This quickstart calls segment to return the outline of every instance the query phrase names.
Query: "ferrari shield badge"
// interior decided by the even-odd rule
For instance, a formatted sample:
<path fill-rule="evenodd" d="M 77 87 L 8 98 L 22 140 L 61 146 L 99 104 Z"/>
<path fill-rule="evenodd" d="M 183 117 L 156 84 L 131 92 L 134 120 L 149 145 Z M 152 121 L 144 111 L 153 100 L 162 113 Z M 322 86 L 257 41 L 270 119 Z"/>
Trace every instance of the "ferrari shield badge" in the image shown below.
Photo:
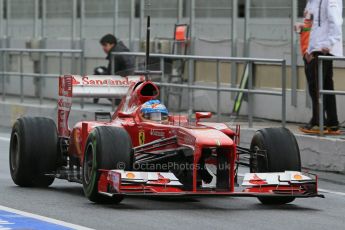
<path fill-rule="evenodd" d="M 145 135 L 144 131 L 139 131 L 138 140 L 139 138 L 139 145 L 143 145 L 145 142 Z"/>

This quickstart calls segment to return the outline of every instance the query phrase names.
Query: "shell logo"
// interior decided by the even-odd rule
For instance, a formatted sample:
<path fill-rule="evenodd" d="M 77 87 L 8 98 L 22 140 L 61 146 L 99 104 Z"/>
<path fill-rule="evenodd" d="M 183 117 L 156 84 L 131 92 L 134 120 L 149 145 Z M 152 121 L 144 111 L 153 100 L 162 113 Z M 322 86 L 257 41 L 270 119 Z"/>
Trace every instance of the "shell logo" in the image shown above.
<path fill-rule="evenodd" d="M 130 172 L 131 173 L 127 173 L 126 176 L 126 178 L 130 179 L 134 179 L 135 178 L 135 174 Z"/>
<path fill-rule="evenodd" d="M 296 180 L 302 180 L 302 176 L 300 174 L 296 174 L 292 177 Z"/>

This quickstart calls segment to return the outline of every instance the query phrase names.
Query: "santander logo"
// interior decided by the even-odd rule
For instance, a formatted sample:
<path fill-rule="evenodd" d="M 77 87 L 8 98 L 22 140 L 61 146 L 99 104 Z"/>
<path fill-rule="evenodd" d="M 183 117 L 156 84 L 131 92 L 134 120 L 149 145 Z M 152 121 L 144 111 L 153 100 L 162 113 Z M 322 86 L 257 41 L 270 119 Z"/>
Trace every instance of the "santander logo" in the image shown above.
<path fill-rule="evenodd" d="M 140 77 L 140 79 L 128 79 L 128 77 L 119 77 L 118 79 L 102 77 L 98 78 L 86 76 L 84 76 L 80 78 L 73 77 L 73 82 L 72 80 L 73 85 L 80 85 L 99 86 L 126 86 L 126 87 L 132 84 L 133 83 L 135 83 L 144 79 L 143 77 Z"/>
<path fill-rule="evenodd" d="M 74 85 L 78 85 L 81 83 L 74 77 L 73 76 L 72 83 Z"/>

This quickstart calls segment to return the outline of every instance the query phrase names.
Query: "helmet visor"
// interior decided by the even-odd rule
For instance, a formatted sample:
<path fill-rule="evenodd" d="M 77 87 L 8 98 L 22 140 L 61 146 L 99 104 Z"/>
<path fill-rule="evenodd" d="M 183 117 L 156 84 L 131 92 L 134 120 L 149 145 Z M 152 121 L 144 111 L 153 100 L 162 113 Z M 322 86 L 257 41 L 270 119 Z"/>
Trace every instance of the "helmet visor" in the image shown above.
<path fill-rule="evenodd" d="M 167 115 L 160 112 L 155 112 L 151 113 L 147 113 L 142 115 L 144 119 L 150 120 L 153 121 L 160 121 L 167 120 L 168 118 L 168 116 Z"/>
<path fill-rule="evenodd" d="M 153 112 L 155 113 L 150 113 L 150 120 L 155 121 L 161 121 L 162 119 L 161 113 L 159 112 Z"/>

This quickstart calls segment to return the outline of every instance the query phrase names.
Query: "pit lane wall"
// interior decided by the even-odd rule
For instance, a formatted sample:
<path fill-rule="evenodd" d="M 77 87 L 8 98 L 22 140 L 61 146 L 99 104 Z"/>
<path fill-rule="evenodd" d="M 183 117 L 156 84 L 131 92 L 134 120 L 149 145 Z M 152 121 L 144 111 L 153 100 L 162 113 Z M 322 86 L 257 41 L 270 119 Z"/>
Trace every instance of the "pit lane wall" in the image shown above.
<path fill-rule="evenodd" d="M 345 142 L 343 139 L 339 139 L 324 137 L 310 136 L 295 134 L 300 147 L 302 164 L 304 168 L 308 168 L 314 170 L 318 170 L 345 173 Z M 0 101 L 0 126 L 11 127 L 17 118 L 23 116 L 42 116 L 49 117 L 56 120 L 57 108 L 53 100 L 49 105 L 42 105 L 31 103 L 21 103 L 8 100 L 7 102 Z M 82 110 L 79 105 L 75 105 L 72 110 L 69 121 L 69 125 L 72 126 L 77 122 L 81 120 L 90 120 L 94 119 L 94 113 L 100 108 L 87 106 Z M 251 139 L 255 132 L 259 128 L 241 128 L 241 145 L 247 147 L 250 145 Z M 110 107 L 103 109 L 104 110 L 110 111 Z M 227 118 L 225 121 L 230 122 Z"/>

